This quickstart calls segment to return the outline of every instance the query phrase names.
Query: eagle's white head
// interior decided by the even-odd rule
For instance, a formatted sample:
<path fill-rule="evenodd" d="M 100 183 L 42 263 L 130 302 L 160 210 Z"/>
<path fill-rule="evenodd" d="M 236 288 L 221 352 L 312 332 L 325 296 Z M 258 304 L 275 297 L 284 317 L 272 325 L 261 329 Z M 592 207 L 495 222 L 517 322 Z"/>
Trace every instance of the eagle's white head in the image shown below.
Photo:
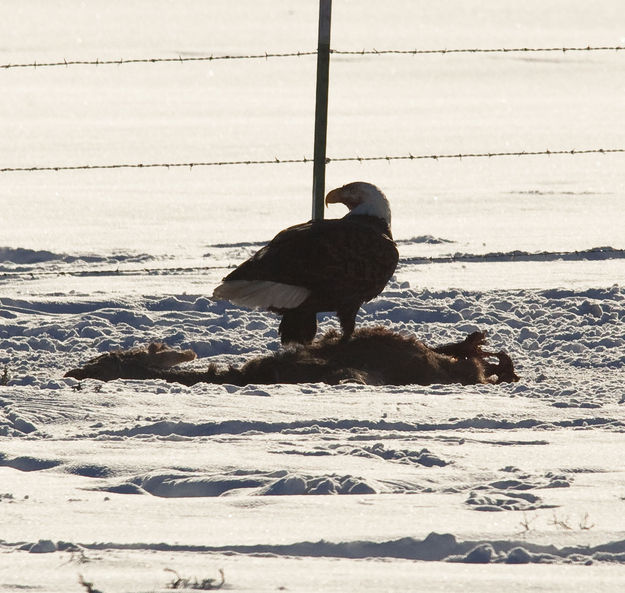
<path fill-rule="evenodd" d="M 332 203 L 343 203 L 348 207 L 349 211 L 346 216 L 355 215 L 365 215 L 374 216 L 382 219 L 387 223 L 390 229 L 391 223 L 391 212 L 389 203 L 383 192 L 376 186 L 367 182 L 357 181 L 332 190 L 327 195 L 325 199 L 326 206 Z"/>

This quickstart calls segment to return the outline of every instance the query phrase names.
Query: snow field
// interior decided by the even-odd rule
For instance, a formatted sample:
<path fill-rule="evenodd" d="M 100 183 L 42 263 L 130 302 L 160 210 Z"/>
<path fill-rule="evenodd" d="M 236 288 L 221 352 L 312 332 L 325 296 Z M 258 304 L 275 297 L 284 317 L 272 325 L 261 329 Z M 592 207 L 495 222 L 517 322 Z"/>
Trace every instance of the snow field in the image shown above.
<path fill-rule="evenodd" d="M 233 386 L 198 385 L 191 388 L 154 381 L 79 382 L 61 377 L 64 371 L 110 348 L 135 346 L 154 339 L 199 352 L 198 368 L 210 361 L 237 363 L 279 347 L 275 315 L 236 309 L 225 303 L 187 294 L 107 299 L 63 294 L 29 299 L 2 299 L 3 365 L 9 366 L 10 384 L 2 389 L 0 470 L 6 489 L 3 549 L 18 554 L 37 545 L 67 559 L 65 588 L 83 571 L 100 586 L 123 582 L 101 568 L 121 561 L 120 555 L 143 558 L 152 549 L 164 564 L 147 578 L 154 588 L 168 581 L 160 571 L 174 557 L 176 566 L 192 570 L 197 554 L 208 555 L 214 568 L 229 567 L 228 554 L 236 553 L 240 563 L 226 569 L 228 581 L 244 587 L 236 567 L 268 554 L 275 559 L 262 581 L 267 590 L 291 572 L 301 590 L 312 587 L 288 557 L 314 563 L 311 557 L 333 556 L 327 586 L 346 572 L 364 570 L 370 587 L 385 576 L 384 563 L 353 558 L 444 560 L 451 562 L 592 564 L 610 588 L 616 575 L 601 567 L 623 560 L 623 531 L 614 519 L 623 498 L 619 450 L 624 423 L 621 324 L 625 314 L 623 289 L 507 291 L 414 290 L 393 281 L 379 298 L 363 307 L 359 324 L 381 323 L 397 331 L 415 333 L 429 344 L 451 341 L 474 329 L 488 330 L 490 347 L 507 349 L 518 367 L 521 383 L 496 386 L 371 387 L 358 385 Z M 75 567 L 78 548 L 94 564 Z M 330 316 L 322 321 L 321 332 L 337 324 Z"/>
<path fill-rule="evenodd" d="M 625 538 L 622 455 L 624 418 L 623 155 L 577 156 L 329 164 L 327 189 L 360 179 L 380 185 L 390 199 L 401 260 L 395 277 L 381 296 L 363 308 L 357 322 L 412 333 L 431 345 L 454 340 L 475 329 L 488 330 L 490 348 L 509 352 L 522 381 L 500 386 L 367 387 L 359 385 L 197 385 L 191 388 L 154 381 L 79 382 L 62 378 L 65 371 L 103 352 L 158 340 L 198 352 L 194 365 L 238 363 L 278 349 L 277 318 L 209 299 L 223 275 L 283 228 L 310 217 L 310 165 L 76 171 L 2 175 L 0 201 L 0 591 L 84 591 L 79 574 L 104 593 L 166 590 L 176 577 L 217 580 L 222 567 L 230 590 L 241 591 L 622 591 Z M 3 167 L 311 157 L 315 59 L 299 59 L 2 70 L 0 153 Z M 535 54 L 333 57 L 327 146 L 330 157 L 622 147 L 623 52 Z M 7 0 L 0 21 L 0 63 L 230 54 L 315 49 L 317 29 L 315 3 L 218 2 L 114 1 L 95 7 L 70 0 L 25 3 Z M 620 1 L 506 2 L 387 2 L 334 2 L 332 44 L 339 49 L 624 45 Z M 338 325 L 332 316 L 321 316 L 321 332 Z"/>

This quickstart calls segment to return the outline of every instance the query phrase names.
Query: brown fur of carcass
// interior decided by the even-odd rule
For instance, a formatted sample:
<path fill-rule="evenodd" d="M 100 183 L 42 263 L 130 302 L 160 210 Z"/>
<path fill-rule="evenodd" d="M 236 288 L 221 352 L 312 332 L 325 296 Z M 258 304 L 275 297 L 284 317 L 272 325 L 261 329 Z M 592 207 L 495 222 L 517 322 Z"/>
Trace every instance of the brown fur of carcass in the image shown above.
<path fill-rule="evenodd" d="M 468 384 L 513 382 L 519 380 L 509 356 L 503 352 L 492 353 L 483 351 L 486 338 L 485 332 L 474 332 L 460 342 L 437 347 L 429 347 L 411 336 L 402 335 L 381 327 L 357 329 L 350 340 L 342 340 L 337 332 L 332 330 L 310 345 L 290 348 L 271 354 L 254 358 L 239 367 L 211 364 L 204 370 L 174 367 L 179 363 L 192 360 L 197 357 L 192 350 L 175 350 L 161 343 L 151 343 L 147 347 L 109 352 L 87 362 L 84 366 L 68 371 L 65 376 L 80 379 L 92 378 L 106 381 L 117 379 L 158 379 L 190 385 L 202 382 L 233 385 L 324 382 L 330 384 L 353 382 L 374 385 L 392 385 L 450 383 Z"/>

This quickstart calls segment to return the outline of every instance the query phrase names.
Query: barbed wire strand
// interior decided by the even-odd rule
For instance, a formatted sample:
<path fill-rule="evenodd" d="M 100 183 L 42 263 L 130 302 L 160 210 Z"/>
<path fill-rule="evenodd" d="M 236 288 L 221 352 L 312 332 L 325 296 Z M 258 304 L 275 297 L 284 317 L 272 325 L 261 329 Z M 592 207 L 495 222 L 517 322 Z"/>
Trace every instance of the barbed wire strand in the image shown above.
<path fill-rule="evenodd" d="M 586 149 L 522 151 L 467 153 L 433 154 L 370 156 L 331 157 L 326 158 L 326 164 L 337 162 L 355 162 L 388 161 L 427 160 L 462 159 L 508 157 L 543 156 L 625 153 L 625 148 L 613 148 L 609 149 L 600 148 L 596 149 Z M 136 163 L 81 165 L 10 167 L 0 168 L 0 173 L 19 172 L 67 171 L 96 169 L 159 168 L 187 168 L 217 166 L 257 165 L 282 164 L 304 164 L 313 162 L 313 158 L 308 158 L 276 159 L 254 160 L 189 162 L 185 163 Z"/>
<path fill-rule="evenodd" d="M 625 46 L 586 46 L 584 47 L 552 47 L 530 48 L 526 47 L 520 48 L 474 48 L 440 49 L 424 49 L 402 50 L 393 49 L 379 50 L 375 49 L 351 50 L 331 50 L 331 53 L 339 55 L 384 55 L 393 54 L 400 55 L 455 54 L 510 53 L 552 52 L 568 53 L 566 52 L 621 51 L 625 50 Z"/>
<path fill-rule="evenodd" d="M 318 51 L 303 51 L 283 53 L 269 53 L 241 55 L 216 55 L 177 57 L 116 59 L 102 60 L 98 59 L 94 60 L 65 60 L 58 62 L 34 62 L 30 63 L 6 64 L 0 65 L 0 69 L 23 68 L 35 68 L 84 65 L 95 66 L 118 65 L 146 63 L 177 63 L 210 61 L 227 60 L 254 60 L 276 58 L 299 57 L 316 55 Z"/>
<path fill-rule="evenodd" d="M 80 65 L 96 66 L 138 64 L 175 63 L 214 61 L 223 60 L 253 60 L 313 56 L 317 54 L 317 50 L 279 53 L 273 53 L 267 52 L 255 54 L 233 55 L 210 55 L 202 56 L 143 58 L 95 60 L 67 60 L 52 62 L 34 62 L 10 64 L 0 64 L 0 69 L 66 67 Z M 563 53 L 572 52 L 621 51 L 625 50 L 625 46 L 588 46 L 584 47 L 502 48 L 413 49 L 409 50 L 387 49 L 380 50 L 374 49 L 350 50 L 344 50 L 330 49 L 331 54 L 348 56 L 383 55 L 479 54 L 506 53 L 550 52 L 559 52 Z"/>

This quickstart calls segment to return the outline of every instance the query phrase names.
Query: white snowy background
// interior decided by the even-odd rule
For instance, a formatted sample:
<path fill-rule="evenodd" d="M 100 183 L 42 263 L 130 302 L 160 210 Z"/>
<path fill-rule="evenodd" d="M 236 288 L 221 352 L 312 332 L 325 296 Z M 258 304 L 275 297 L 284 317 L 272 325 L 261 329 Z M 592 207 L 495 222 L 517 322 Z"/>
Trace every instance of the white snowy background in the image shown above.
<path fill-rule="evenodd" d="M 0 389 L 0 591 L 82 591 L 79 575 L 105 593 L 161 591 L 179 575 L 192 581 L 224 575 L 232 591 L 622 591 L 625 584 L 625 478 L 623 467 L 625 416 L 625 233 L 623 154 L 331 164 L 327 168 L 327 189 L 355 180 L 375 182 L 389 197 L 401 260 L 384 294 L 362 308 L 358 324 L 381 324 L 433 344 L 455 340 L 478 328 L 488 331 L 491 348 L 508 350 L 518 368 L 520 383 L 497 386 L 368 387 L 355 385 L 181 386 L 154 381 L 78 382 L 62 378 L 65 371 L 103 352 L 158 340 L 198 352 L 198 369 L 212 361 L 234 364 L 279 349 L 276 317 L 246 310 L 209 298 L 220 278 L 284 227 L 310 218 L 311 164 L 0 173 L 0 375 L 6 370 Z M 312 156 L 316 58 L 298 58 L 0 69 L 0 168 L 302 158 Z M 328 147 L 329 157 L 576 149 L 625 148 L 625 52 L 335 56 L 331 60 Z M 316 49 L 318 3 L 285 1 L 1 1 L 0 6 L 0 64 L 307 51 Z M 625 44 L 625 13 L 619 0 L 386 2 L 334 0 L 331 46 L 341 50 L 613 46 Z M 321 316 L 321 332 L 337 325 L 333 316 Z M 343 216 L 339 205 L 326 216 Z"/>

